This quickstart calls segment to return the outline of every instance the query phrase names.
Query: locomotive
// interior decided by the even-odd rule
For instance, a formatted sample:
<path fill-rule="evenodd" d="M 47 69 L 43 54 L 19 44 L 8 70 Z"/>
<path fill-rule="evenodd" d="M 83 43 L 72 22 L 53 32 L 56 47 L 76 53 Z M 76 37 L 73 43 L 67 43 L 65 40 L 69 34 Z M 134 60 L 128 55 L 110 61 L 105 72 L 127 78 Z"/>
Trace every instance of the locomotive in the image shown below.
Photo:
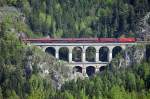
<path fill-rule="evenodd" d="M 61 39 L 57 38 L 41 38 L 37 39 L 23 39 L 23 41 L 27 43 L 27 42 L 34 43 L 133 43 L 137 41 L 136 38 L 59 38 Z"/>

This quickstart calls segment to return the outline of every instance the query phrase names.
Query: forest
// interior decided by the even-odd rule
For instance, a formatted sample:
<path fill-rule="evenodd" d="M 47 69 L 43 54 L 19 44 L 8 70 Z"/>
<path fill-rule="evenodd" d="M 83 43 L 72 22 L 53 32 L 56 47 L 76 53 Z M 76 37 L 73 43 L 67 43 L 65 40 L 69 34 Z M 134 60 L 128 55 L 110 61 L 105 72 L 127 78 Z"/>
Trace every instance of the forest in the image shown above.
<path fill-rule="evenodd" d="M 141 19 L 146 13 L 150 11 L 150 1 L 148 0 L 1 0 L 0 2 L 0 6 L 6 6 L 4 5 L 14 6 L 18 8 L 23 12 L 25 17 L 26 17 L 26 21 L 32 30 L 36 35 L 42 34 L 44 36 L 48 36 L 57 38 L 64 37 L 119 37 L 123 35 L 123 36 L 130 37 L 135 37 L 136 35 L 136 26 L 138 23 L 139 19 Z"/>
<path fill-rule="evenodd" d="M 48 36 L 57 38 L 64 37 L 118 37 L 122 36 L 131 37 L 136 37 L 136 28 L 138 22 L 146 13 L 150 11 L 150 0 L 0 0 L 0 12 L 3 7 L 9 6 L 17 8 L 22 13 L 22 17 L 25 17 L 25 23 L 18 21 L 14 20 L 12 16 L 6 16 L 2 22 L 0 16 L 0 99 L 150 99 L 150 61 L 144 59 L 141 64 L 134 64 L 127 68 L 125 67 L 119 68 L 116 66 L 108 66 L 105 70 L 90 77 L 89 78 L 73 80 L 65 83 L 60 90 L 55 89 L 52 85 L 50 79 L 41 77 L 38 73 L 37 66 L 38 65 L 34 64 L 34 68 L 32 72 L 25 71 L 25 65 L 28 56 L 38 52 L 34 50 L 30 47 L 26 45 L 17 37 L 17 33 L 23 32 L 29 37 L 41 37 Z M 16 28 L 14 33 L 11 28 Z M 13 16 L 18 14 L 14 13 Z"/>
<path fill-rule="evenodd" d="M 79 79 L 76 81 L 73 80 L 65 83 L 60 90 L 55 89 L 52 85 L 50 79 L 41 77 L 38 73 L 38 70 L 34 69 L 33 69 L 32 73 L 27 74 L 29 72 L 25 71 L 25 63 L 27 56 L 34 54 L 34 50 L 26 50 L 27 48 L 28 47 L 21 42 L 15 36 L 11 34 L 7 34 L 0 38 L 0 69 L 0 99 L 150 99 L 150 62 L 145 60 L 140 64 L 136 64 L 132 66 L 127 68 L 125 67 L 119 68 L 116 66 L 109 66 L 103 71 L 94 75 L 89 78 L 81 79 Z M 9 42 L 10 40 L 16 42 Z M 36 63 L 34 67 L 37 67 Z"/>

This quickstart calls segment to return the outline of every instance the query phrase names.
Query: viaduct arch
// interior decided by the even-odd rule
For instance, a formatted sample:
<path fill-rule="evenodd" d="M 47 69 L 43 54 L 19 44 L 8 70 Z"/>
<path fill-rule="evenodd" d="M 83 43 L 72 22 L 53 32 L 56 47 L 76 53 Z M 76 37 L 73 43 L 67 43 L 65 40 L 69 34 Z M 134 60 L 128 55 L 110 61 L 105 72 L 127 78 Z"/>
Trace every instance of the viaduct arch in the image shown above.
<path fill-rule="evenodd" d="M 99 60 L 103 62 L 109 62 L 109 48 L 107 47 L 101 47 L 99 51 Z"/>
<path fill-rule="evenodd" d="M 89 42 L 85 43 L 65 43 L 57 42 L 55 43 L 33 43 L 33 45 L 40 47 L 43 51 L 52 55 L 56 58 L 62 60 L 67 61 L 69 66 L 71 67 L 74 72 L 78 72 L 83 74 L 86 75 L 90 76 L 94 74 L 96 72 L 100 72 L 106 69 L 105 67 L 112 59 L 113 58 L 119 53 L 125 49 L 127 45 L 128 47 L 129 43 L 93 43 Z M 135 45 L 135 43 L 130 43 L 130 45 Z"/>
<path fill-rule="evenodd" d="M 82 73 L 82 67 L 80 66 L 75 66 L 74 68 L 73 66 L 73 71 L 76 72 Z"/>
<path fill-rule="evenodd" d="M 49 54 L 50 54 L 55 57 L 56 51 L 54 47 L 49 47 L 45 49 L 45 52 Z"/>
<path fill-rule="evenodd" d="M 95 47 L 91 47 L 91 46 L 87 48 L 86 51 L 86 61 L 91 62 L 96 62 L 96 51 Z"/>
<path fill-rule="evenodd" d="M 94 66 L 88 66 L 86 69 L 86 74 L 89 76 L 91 76 L 95 74 L 96 70 Z"/>
<path fill-rule="evenodd" d="M 77 62 L 82 62 L 82 48 L 80 47 L 74 47 L 72 51 L 72 56 L 73 54 L 72 59 L 72 61 Z"/>
<path fill-rule="evenodd" d="M 69 49 L 66 47 L 61 47 L 59 50 L 59 59 L 65 61 L 69 61 Z"/>
<path fill-rule="evenodd" d="M 105 70 L 106 68 L 106 66 L 102 66 L 99 68 L 99 72 L 101 72 Z"/>
<path fill-rule="evenodd" d="M 113 58 L 117 56 L 122 50 L 123 49 L 119 46 L 117 46 L 113 48 L 112 55 Z"/>

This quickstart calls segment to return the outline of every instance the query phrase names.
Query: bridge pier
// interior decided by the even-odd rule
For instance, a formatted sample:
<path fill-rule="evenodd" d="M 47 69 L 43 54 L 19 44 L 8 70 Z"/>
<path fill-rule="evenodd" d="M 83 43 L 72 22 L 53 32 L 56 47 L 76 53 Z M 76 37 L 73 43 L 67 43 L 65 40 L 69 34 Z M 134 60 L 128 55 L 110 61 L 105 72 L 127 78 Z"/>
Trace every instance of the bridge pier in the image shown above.
<path fill-rule="evenodd" d="M 97 74 L 99 72 L 99 68 L 96 68 L 95 71 Z"/>
<path fill-rule="evenodd" d="M 59 48 L 57 46 L 55 49 L 55 58 L 58 59 L 59 59 Z"/>
<path fill-rule="evenodd" d="M 98 47 L 97 45 L 96 50 L 96 62 L 97 62 L 101 61 L 99 59 L 99 51 L 101 47 Z"/>
<path fill-rule="evenodd" d="M 69 52 L 69 61 L 71 64 L 72 60 L 72 54 L 73 53 Z"/>
<path fill-rule="evenodd" d="M 86 77 L 87 76 L 86 69 L 87 68 L 82 68 L 82 72 L 83 76 L 85 76 Z"/>
<path fill-rule="evenodd" d="M 82 61 L 83 63 L 86 62 L 86 52 L 87 51 L 83 50 L 82 55 Z"/>
<path fill-rule="evenodd" d="M 69 47 L 69 61 L 71 64 L 72 60 L 72 52 L 73 48 L 71 47 Z"/>
<path fill-rule="evenodd" d="M 109 47 L 109 56 L 108 54 L 109 58 L 108 56 L 109 59 L 108 59 L 110 63 L 112 60 L 112 55 L 113 47 Z"/>

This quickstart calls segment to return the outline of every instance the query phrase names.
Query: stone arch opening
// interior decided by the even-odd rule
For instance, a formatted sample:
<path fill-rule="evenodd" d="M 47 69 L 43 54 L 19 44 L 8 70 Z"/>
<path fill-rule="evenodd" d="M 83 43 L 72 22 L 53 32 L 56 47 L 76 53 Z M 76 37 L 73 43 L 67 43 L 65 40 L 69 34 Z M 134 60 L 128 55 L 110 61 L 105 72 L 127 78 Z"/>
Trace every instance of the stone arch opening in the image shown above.
<path fill-rule="evenodd" d="M 74 72 L 77 72 L 82 73 L 82 67 L 79 66 L 75 66 L 73 69 Z"/>
<path fill-rule="evenodd" d="M 59 49 L 59 58 L 60 60 L 69 61 L 69 49 L 67 47 L 63 47 Z"/>
<path fill-rule="evenodd" d="M 72 60 L 72 61 L 77 62 L 82 62 L 82 48 L 80 47 L 75 47 L 74 49 L 73 47 L 72 55 L 73 53 Z"/>
<path fill-rule="evenodd" d="M 95 74 L 95 67 L 91 66 L 90 66 L 86 68 L 86 72 L 88 76 L 91 76 Z"/>
<path fill-rule="evenodd" d="M 103 62 L 108 62 L 109 60 L 109 48 L 107 47 L 102 47 L 101 49 L 100 47 L 99 54 L 99 60 Z"/>
<path fill-rule="evenodd" d="M 101 72 L 105 70 L 106 68 L 106 66 L 102 66 L 99 68 L 99 72 Z"/>
<path fill-rule="evenodd" d="M 123 49 L 119 46 L 117 46 L 113 48 L 112 54 L 112 58 L 116 57 L 122 50 Z"/>
<path fill-rule="evenodd" d="M 55 57 L 56 52 L 55 48 L 51 47 L 49 47 L 45 49 L 45 52 Z"/>
<path fill-rule="evenodd" d="M 146 48 L 146 61 L 149 61 L 150 63 L 150 45 L 147 45 Z"/>
<path fill-rule="evenodd" d="M 95 62 L 96 60 L 96 49 L 93 47 L 88 47 L 86 50 L 86 61 L 91 62 Z"/>

